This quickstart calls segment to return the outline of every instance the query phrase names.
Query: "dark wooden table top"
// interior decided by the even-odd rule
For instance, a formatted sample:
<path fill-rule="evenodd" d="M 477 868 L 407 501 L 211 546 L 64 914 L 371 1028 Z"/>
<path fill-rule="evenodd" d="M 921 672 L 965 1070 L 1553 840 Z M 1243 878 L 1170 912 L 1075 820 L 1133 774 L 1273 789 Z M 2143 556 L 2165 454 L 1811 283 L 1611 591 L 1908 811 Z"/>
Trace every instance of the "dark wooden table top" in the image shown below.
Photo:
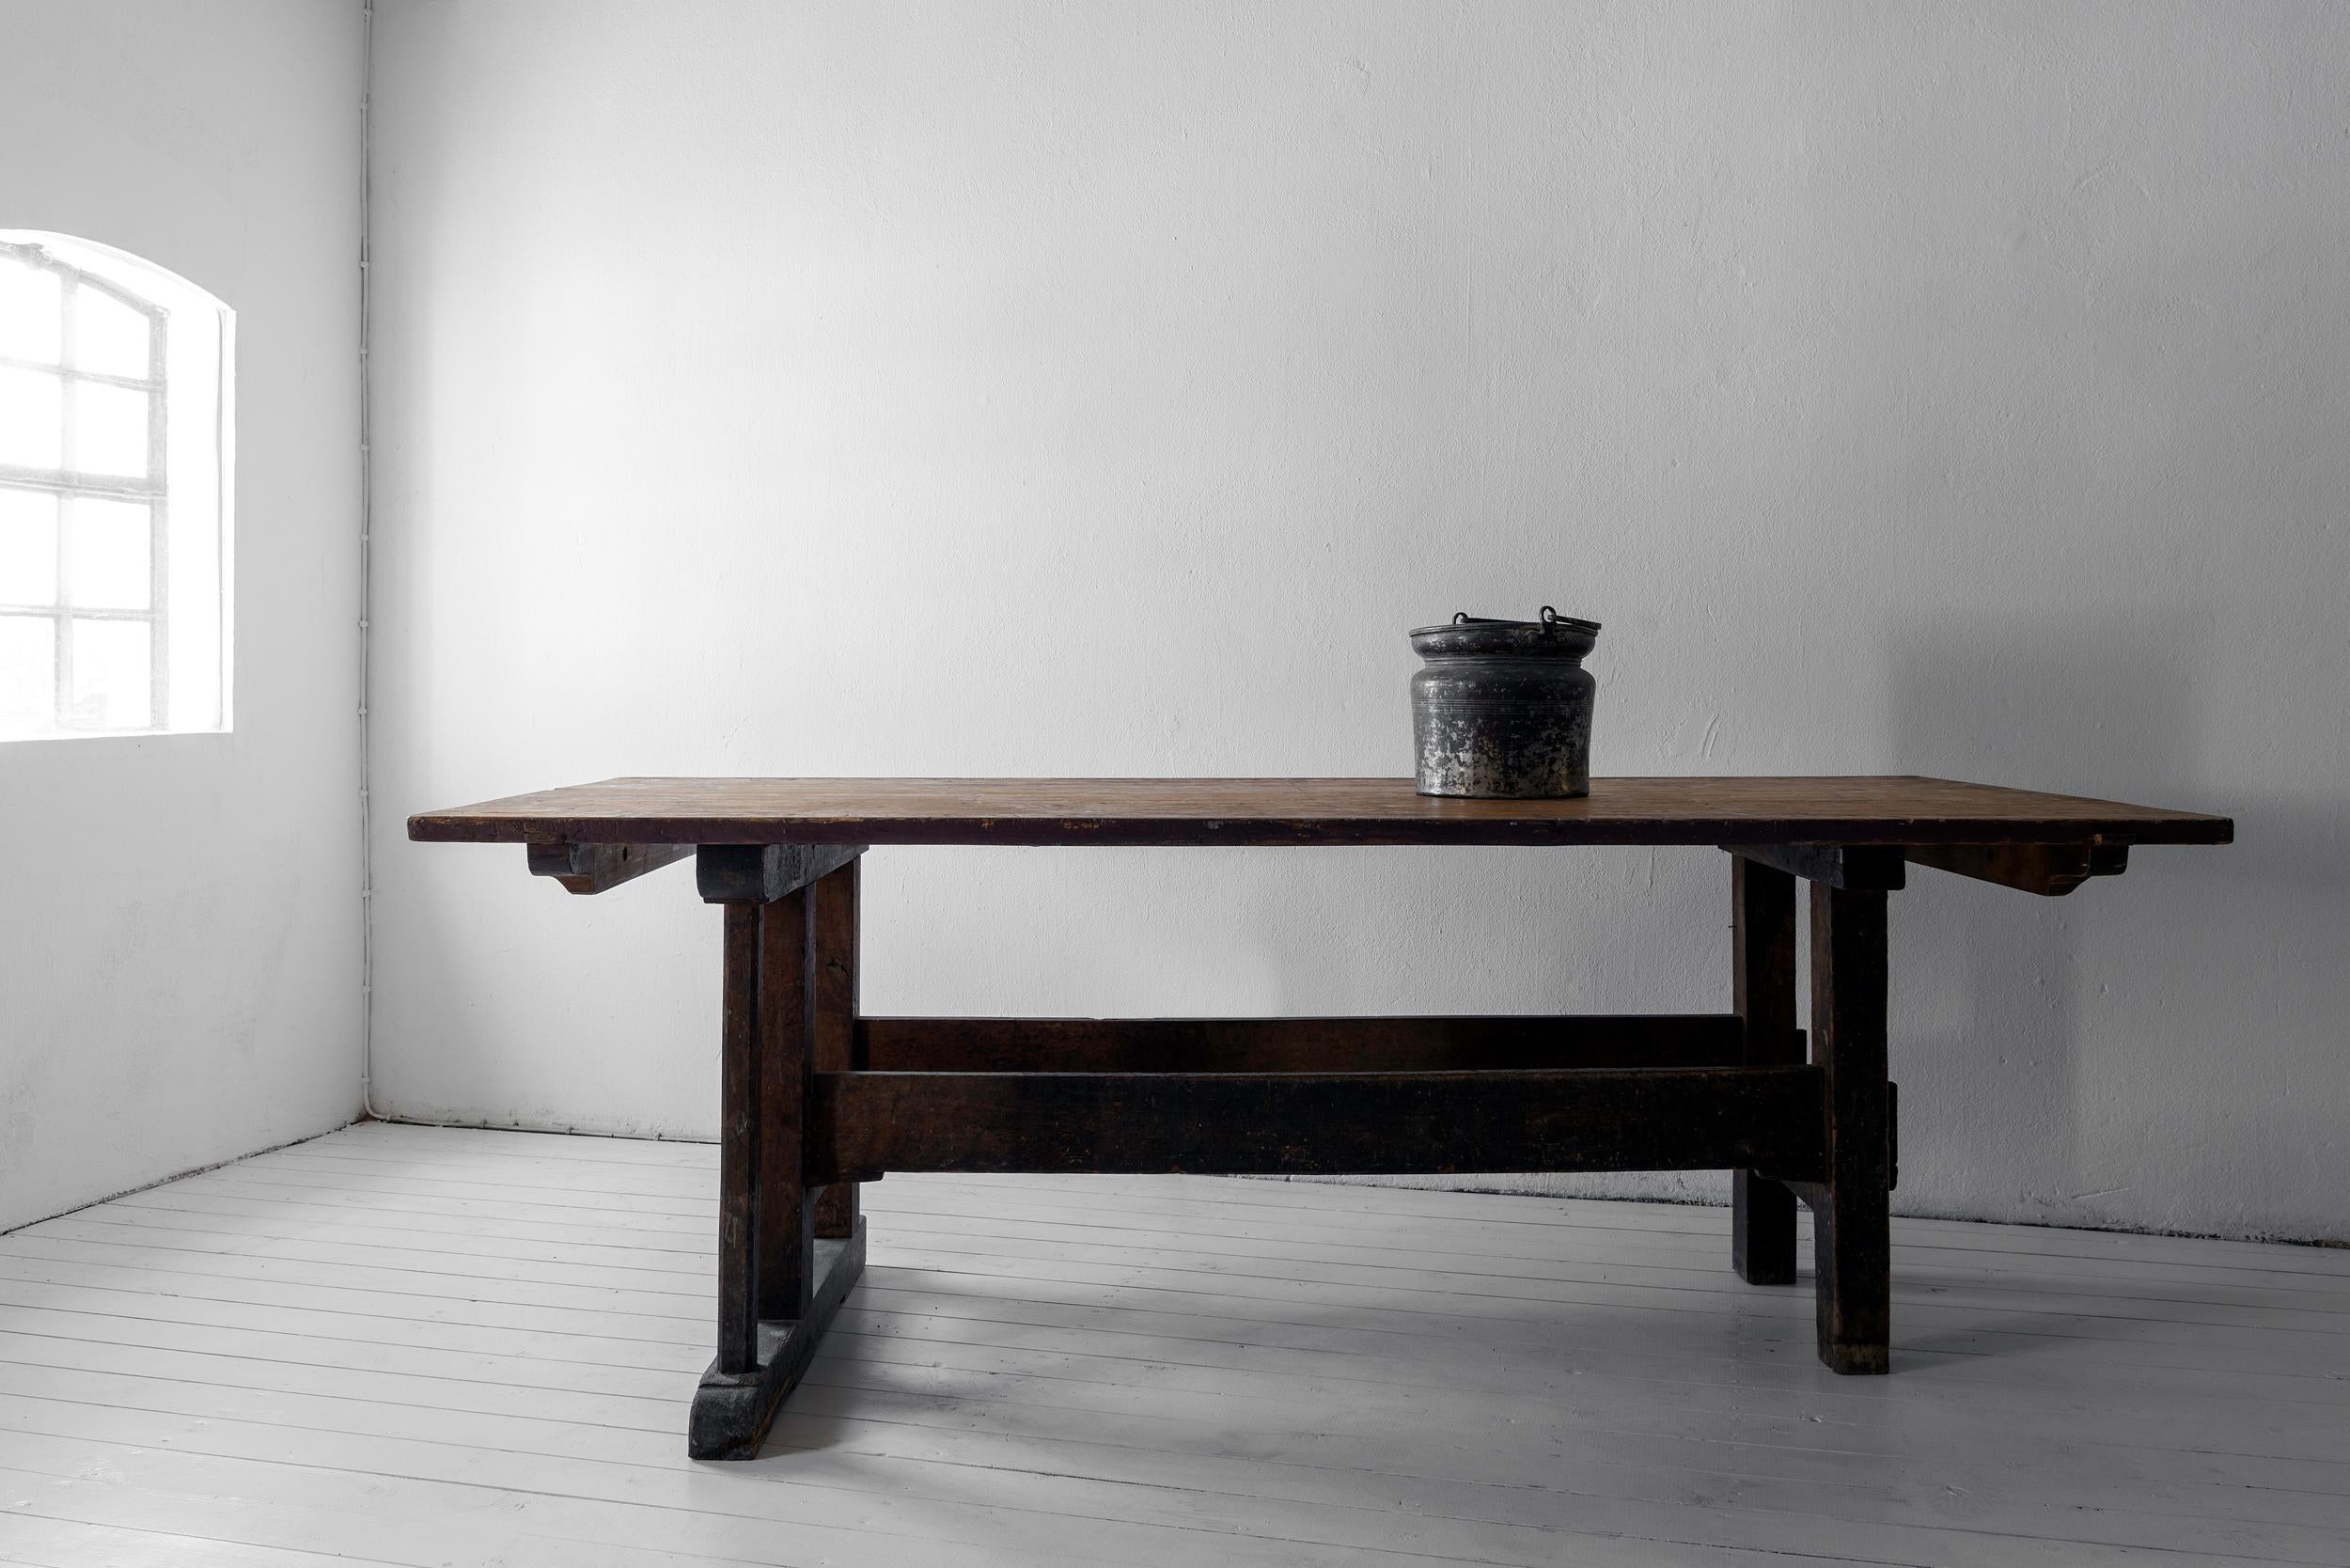
<path fill-rule="evenodd" d="M 1920 776 L 1595 778 L 1588 798 L 1530 801 L 1474 800 L 1419 796 L 1409 778 L 1023 779 L 1019 778 L 622 778 L 525 794 L 410 818 L 410 838 L 426 841 L 730 844 L 1281 845 L 1286 844 L 2204 844 L 2231 842 L 2233 823 L 2221 817 Z"/>

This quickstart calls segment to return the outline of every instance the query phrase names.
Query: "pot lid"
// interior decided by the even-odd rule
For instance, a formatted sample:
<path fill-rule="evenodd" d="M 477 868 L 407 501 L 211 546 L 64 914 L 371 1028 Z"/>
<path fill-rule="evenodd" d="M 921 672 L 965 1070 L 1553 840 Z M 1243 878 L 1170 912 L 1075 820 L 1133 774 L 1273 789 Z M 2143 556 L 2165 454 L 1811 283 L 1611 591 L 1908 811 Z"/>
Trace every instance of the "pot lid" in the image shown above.
<path fill-rule="evenodd" d="M 1561 615 L 1545 604 L 1535 621 L 1477 617 L 1461 612 L 1449 623 L 1417 628 L 1408 635 L 1415 650 L 1423 655 L 1477 654 L 1579 657 L 1590 651 L 1602 626 L 1596 621 Z"/>

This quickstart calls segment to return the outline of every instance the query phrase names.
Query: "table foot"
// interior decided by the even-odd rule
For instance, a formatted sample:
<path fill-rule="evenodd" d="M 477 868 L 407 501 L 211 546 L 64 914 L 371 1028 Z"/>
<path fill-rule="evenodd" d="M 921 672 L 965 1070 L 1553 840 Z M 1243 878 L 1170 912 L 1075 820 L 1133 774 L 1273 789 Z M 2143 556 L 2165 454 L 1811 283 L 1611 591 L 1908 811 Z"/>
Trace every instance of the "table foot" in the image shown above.
<path fill-rule="evenodd" d="M 1889 1373 L 1889 1351 L 1886 1343 L 1863 1344 L 1833 1342 L 1824 1337 L 1819 1347 L 1820 1360 L 1833 1372 L 1841 1375 L 1884 1375 Z"/>
<path fill-rule="evenodd" d="M 815 1243 L 815 1287 L 807 1315 L 797 1321 L 764 1319 L 758 1324 L 756 1367 L 745 1373 L 724 1373 L 715 1360 L 702 1377 L 690 1408 L 687 1452 L 694 1459 L 744 1460 L 754 1458 L 786 1394 L 798 1383 L 829 1325 L 860 1277 L 865 1259 L 866 1231 L 860 1219 L 850 1237 Z"/>

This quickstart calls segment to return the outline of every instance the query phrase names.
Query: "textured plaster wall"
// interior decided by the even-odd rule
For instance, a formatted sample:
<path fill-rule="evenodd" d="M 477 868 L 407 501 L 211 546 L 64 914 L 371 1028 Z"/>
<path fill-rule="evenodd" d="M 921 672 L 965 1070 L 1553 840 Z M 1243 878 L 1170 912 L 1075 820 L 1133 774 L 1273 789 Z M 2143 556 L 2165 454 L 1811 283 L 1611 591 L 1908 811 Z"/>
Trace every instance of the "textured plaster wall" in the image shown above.
<path fill-rule="evenodd" d="M 86 236 L 149 259 L 211 290 L 237 312 L 236 684 L 234 733 L 0 744 L 0 1229 L 350 1121 L 358 1108 L 361 1001 L 356 735 L 358 485 L 357 354 L 361 38 L 359 7 L 316 0 L 0 0 L 0 225 Z"/>
<path fill-rule="evenodd" d="M 624 5 L 391 0 L 380 7 L 377 153 L 377 1078 L 382 1104 L 412 1116 L 707 1137 L 713 1130 L 718 925 L 681 870 L 589 902 L 525 876 L 520 850 L 407 845 L 405 812 L 613 773 L 1400 774 L 1409 767 L 1404 629 L 1450 614 L 1560 608 L 1601 619 L 1600 773 L 1931 772 L 2236 813 L 2237 848 L 2141 853 L 2128 876 L 2051 902 L 1923 871 L 1895 904 L 1894 1064 L 1904 1092 L 1904 1208 L 1920 1213 L 2311 1236 L 2350 1231 L 2341 1106 L 2350 1091 L 2350 769 L 2341 630 L 2350 468 L 2350 8 L 2299 5 L 2004 4 Z M 873 1011 L 1104 1013 L 1716 1008 L 1728 997 L 1725 863 L 1696 849 L 1646 852 L 885 852 L 870 858 L 867 997 Z M 1640 1178 L 1542 1187 L 1709 1195 L 1714 1179 Z"/>

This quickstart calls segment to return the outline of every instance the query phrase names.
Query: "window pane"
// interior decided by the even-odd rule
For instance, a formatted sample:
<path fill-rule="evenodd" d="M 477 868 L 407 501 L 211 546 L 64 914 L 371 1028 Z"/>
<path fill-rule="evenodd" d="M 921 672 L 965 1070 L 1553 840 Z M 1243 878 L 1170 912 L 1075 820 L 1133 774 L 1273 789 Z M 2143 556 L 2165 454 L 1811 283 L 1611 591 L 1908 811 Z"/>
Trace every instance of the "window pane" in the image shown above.
<path fill-rule="evenodd" d="M 61 380 L 54 373 L 0 366 L 0 463 L 54 470 L 61 463 Z"/>
<path fill-rule="evenodd" d="M 61 314 L 61 278 L 55 273 L 0 256 L 0 356 L 55 364 L 59 358 Z"/>
<path fill-rule="evenodd" d="M 148 427 L 149 394 L 133 389 L 77 381 L 70 389 L 74 401 L 74 468 L 77 472 L 145 478 L 148 471 Z"/>
<path fill-rule="evenodd" d="M 55 604 L 56 593 L 56 496 L 47 492 L 0 488 L 0 604 Z"/>
<path fill-rule="evenodd" d="M 133 729 L 148 728 L 151 722 L 150 625 L 144 621 L 74 619 L 71 623 L 72 650 L 72 688 L 69 722 L 73 728 L 94 729 Z"/>
<path fill-rule="evenodd" d="M 84 281 L 75 289 L 75 368 L 98 373 L 144 379 L 149 375 L 149 317 Z"/>
<path fill-rule="evenodd" d="M 70 603 L 78 607 L 143 610 L 151 607 L 150 552 L 150 510 L 147 504 L 75 495 L 67 502 Z"/>
<path fill-rule="evenodd" d="M 44 618 L 0 616 L 0 735 L 45 731 L 55 728 L 55 622 Z"/>

